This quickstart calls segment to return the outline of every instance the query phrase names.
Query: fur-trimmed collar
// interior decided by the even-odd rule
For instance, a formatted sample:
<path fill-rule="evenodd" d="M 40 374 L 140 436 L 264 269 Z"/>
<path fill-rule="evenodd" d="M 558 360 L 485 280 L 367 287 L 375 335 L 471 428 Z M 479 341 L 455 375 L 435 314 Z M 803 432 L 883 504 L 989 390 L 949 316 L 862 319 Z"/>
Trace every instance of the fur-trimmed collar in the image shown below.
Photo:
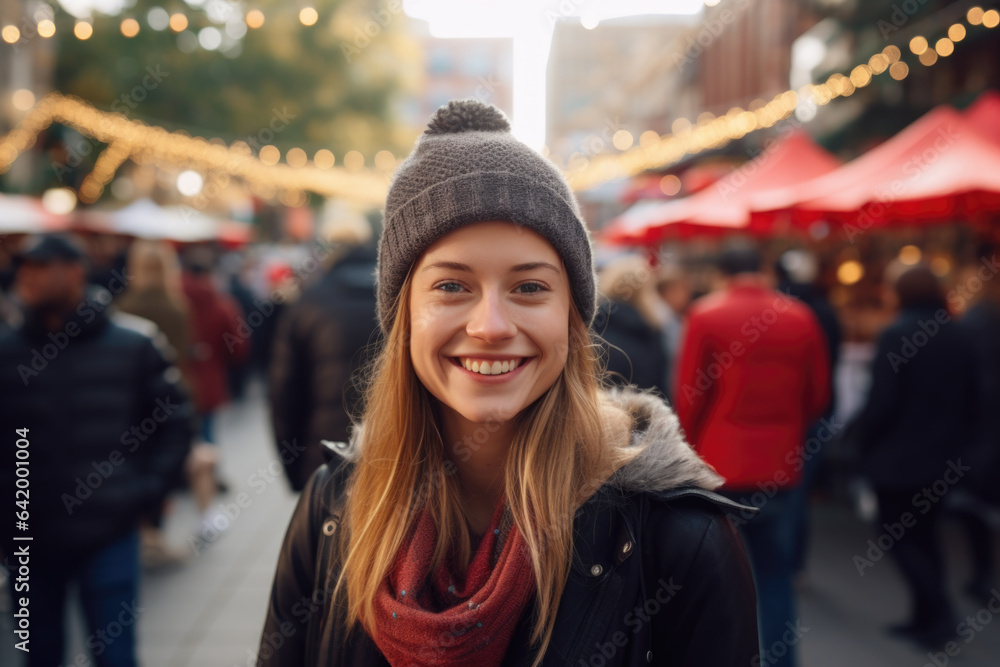
<path fill-rule="evenodd" d="M 611 389 L 606 394 L 613 404 L 625 411 L 632 419 L 628 446 L 641 448 L 639 454 L 631 461 L 614 473 L 609 481 L 622 489 L 636 491 L 659 491 L 692 486 L 708 489 L 714 489 L 722 485 L 724 479 L 696 454 L 686 440 L 678 419 L 671 408 L 661 397 L 629 387 Z"/>
<path fill-rule="evenodd" d="M 621 443 L 617 446 L 641 448 L 636 457 L 616 471 L 607 483 L 626 491 L 663 491 L 681 487 L 697 487 L 710 490 L 721 486 L 724 480 L 715 470 L 701 459 L 686 441 L 677 416 L 665 400 L 653 394 L 630 387 L 608 389 L 604 395 L 614 407 L 619 408 L 631 418 L 627 443 Z M 322 441 L 327 450 L 349 460 L 356 460 L 359 444 L 363 438 L 364 424 L 354 426 L 350 443 Z"/>

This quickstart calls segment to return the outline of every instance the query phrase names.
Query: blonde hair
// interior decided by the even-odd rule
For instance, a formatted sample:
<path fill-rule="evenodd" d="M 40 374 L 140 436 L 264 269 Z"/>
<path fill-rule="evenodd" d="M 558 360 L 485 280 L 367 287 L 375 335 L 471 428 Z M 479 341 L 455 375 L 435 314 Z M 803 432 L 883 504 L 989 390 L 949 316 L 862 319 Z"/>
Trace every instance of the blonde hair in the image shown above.
<path fill-rule="evenodd" d="M 414 372 L 409 352 L 410 319 L 409 298 L 411 282 L 408 276 L 395 302 L 396 318 L 380 355 L 375 359 L 368 381 L 364 419 L 365 426 L 357 466 L 349 481 L 340 542 L 342 567 L 333 595 L 332 614 L 339 608 L 349 631 L 359 623 L 375 631 L 374 599 L 379 586 L 388 573 L 410 525 L 424 505 L 431 512 L 439 531 L 431 566 L 433 571 L 449 551 L 463 567 L 471 560 L 471 542 L 460 505 L 458 479 L 447 473 L 445 444 L 438 430 L 428 393 Z M 599 380 L 603 375 L 596 346 L 574 303 L 570 308 L 568 359 L 561 375 L 541 397 L 515 417 L 518 428 L 507 453 L 504 484 L 513 517 L 529 552 L 537 588 L 532 644 L 540 642 L 537 667 L 550 643 L 555 617 L 573 560 L 573 514 L 616 470 L 636 454 L 627 444 L 631 418 L 604 398 Z M 338 604 L 341 595 L 346 595 L 346 603 Z"/>

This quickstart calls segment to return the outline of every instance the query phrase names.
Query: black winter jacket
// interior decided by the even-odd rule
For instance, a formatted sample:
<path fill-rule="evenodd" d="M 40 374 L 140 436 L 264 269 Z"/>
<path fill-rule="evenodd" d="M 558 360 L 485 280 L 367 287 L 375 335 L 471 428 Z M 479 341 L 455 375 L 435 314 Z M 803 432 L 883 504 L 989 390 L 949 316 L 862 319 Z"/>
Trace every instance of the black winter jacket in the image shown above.
<path fill-rule="evenodd" d="M 162 346 L 154 342 L 155 326 L 147 320 L 124 314 L 108 317 L 109 293 L 99 288 L 91 291 L 61 329 L 50 334 L 29 313 L 22 327 L 0 334 L 0 487 L 14 499 L 17 452 L 26 449 L 29 473 L 26 498 L 27 530 L 17 534 L 31 536 L 31 550 L 40 560 L 51 558 L 62 560 L 103 547 L 137 526 L 140 515 L 158 505 L 180 478 L 193 431 L 191 403 L 179 387 L 180 372 L 166 360 Z M 9 557 L 13 545 L 14 520 L 4 522 L 2 548 Z M 21 437 L 28 442 L 26 448 L 15 445 Z"/>
<path fill-rule="evenodd" d="M 718 485 L 720 478 L 696 457 L 684 440 L 672 411 L 660 399 L 626 389 L 611 392 L 635 417 L 632 445 L 645 448 L 640 457 L 620 470 L 578 510 L 574 519 L 574 562 L 557 614 L 552 640 L 543 664 L 547 666 L 626 665 L 664 665 L 714 667 L 759 664 L 755 593 L 751 570 L 741 539 L 728 515 L 753 511 L 703 489 Z M 339 570 L 332 555 L 340 521 L 338 489 L 343 490 L 354 463 L 332 451 L 329 462 L 311 477 L 294 512 L 282 545 L 258 655 L 258 667 L 359 667 L 389 665 L 363 629 L 346 638 L 342 628 L 328 621 L 328 605 Z M 518 623 L 503 664 L 529 666 L 536 654 L 530 645 L 531 604 Z"/>
<path fill-rule="evenodd" d="M 366 358 L 363 354 L 378 328 L 374 290 L 375 250 L 366 245 L 352 249 L 312 286 L 304 292 L 300 301 L 290 306 L 281 317 L 272 352 L 269 374 L 269 389 L 272 429 L 289 482 L 293 489 L 301 490 L 312 473 L 324 463 L 320 439 L 346 440 L 351 422 L 347 409 L 357 409 L 360 396 L 351 383 L 351 377 Z"/>
<path fill-rule="evenodd" d="M 976 399 L 976 375 L 974 351 L 966 331 L 944 308 L 916 307 L 903 310 L 896 321 L 879 336 L 872 365 L 872 379 L 865 405 L 848 426 L 845 438 L 858 443 L 862 459 L 862 470 L 875 488 L 888 490 L 906 490 L 932 483 L 950 469 L 950 462 L 968 454 L 975 421 Z"/>

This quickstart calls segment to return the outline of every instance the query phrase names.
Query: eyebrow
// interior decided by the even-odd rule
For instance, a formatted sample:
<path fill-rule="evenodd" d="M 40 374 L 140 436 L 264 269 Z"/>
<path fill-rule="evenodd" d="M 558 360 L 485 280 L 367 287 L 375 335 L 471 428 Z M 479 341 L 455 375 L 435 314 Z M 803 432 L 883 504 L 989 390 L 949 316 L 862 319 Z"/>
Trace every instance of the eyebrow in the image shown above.
<path fill-rule="evenodd" d="M 516 265 L 511 268 L 511 272 L 525 272 L 537 269 L 549 269 L 557 273 L 561 273 L 559 268 L 550 263 L 542 261 L 535 261 Z M 424 271 L 436 268 L 467 272 L 473 272 L 471 267 L 463 263 L 450 261 L 440 261 L 429 264 L 421 269 Z"/>

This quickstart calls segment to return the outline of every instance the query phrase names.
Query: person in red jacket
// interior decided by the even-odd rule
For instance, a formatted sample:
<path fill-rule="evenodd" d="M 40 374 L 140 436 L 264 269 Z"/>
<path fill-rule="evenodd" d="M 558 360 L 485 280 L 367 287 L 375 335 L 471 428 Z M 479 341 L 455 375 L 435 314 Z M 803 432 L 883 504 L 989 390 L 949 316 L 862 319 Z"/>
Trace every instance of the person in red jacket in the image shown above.
<path fill-rule="evenodd" d="M 223 491 L 229 486 L 217 478 L 219 456 L 214 426 L 215 412 L 230 400 L 227 374 L 230 367 L 244 363 L 250 353 L 250 338 L 240 327 L 241 309 L 232 298 L 215 287 L 212 274 L 214 256 L 208 248 L 197 246 L 189 249 L 183 256 L 182 288 L 189 314 L 191 348 L 182 367 L 185 377 L 190 379 L 193 398 L 200 421 L 200 441 L 194 448 L 188 463 L 193 492 L 201 515 L 197 541 L 191 543 L 196 551 L 213 540 L 230 525 L 218 504 L 212 504 L 217 490 Z"/>
<path fill-rule="evenodd" d="M 698 299 L 689 310 L 674 393 L 676 411 L 686 435 L 696 451 L 726 479 L 723 489 L 729 496 L 760 508 L 760 513 L 739 518 L 757 579 L 763 653 L 773 665 L 794 666 L 794 649 L 781 639 L 795 618 L 792 584 L 795 540 L 789 493 L 799 482 L 803 465 L 802 448 L 807 427 L 822 415 L 829 401 L 829 361 L 823 332 L 809 307 L 771 288 L 760 271 L 761 259 L 756 247 L 742 242 L 729 245 L 720 256 L 720 268 L 728 280 L 725 290 Z"/>

